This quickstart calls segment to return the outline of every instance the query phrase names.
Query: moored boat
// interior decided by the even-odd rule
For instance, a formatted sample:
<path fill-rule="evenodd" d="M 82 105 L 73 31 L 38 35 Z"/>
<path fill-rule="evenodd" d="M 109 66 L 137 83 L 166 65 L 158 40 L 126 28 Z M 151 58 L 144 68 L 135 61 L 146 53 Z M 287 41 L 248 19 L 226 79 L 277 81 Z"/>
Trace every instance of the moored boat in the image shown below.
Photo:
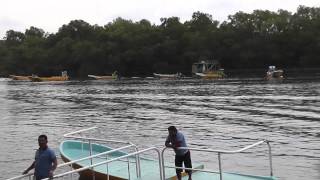
<path fill-rule="evenodd" d="M 80 170 L 78 171 L 84 179 L 89 179 L 94 175 L 96 180 L 104 179 L 115 180 L 125 180 L 129 179 L 138 180 L 172 180 L 176 179 L 175 168 L 187 169 L 182 167 L 174 167 L 172 164 L 165 162 L 164 153 L 170 148 L 163 148 L 160 156 L 160 150 L 154 147 L 138 150 L 138 147 L 132 143 L 128 146 L 124 146 L 117 149 L 114 149 L 109 146 L 100 144 L 90 143 L 95 138 L 87 138 L 82 141 L 74 140 L 67 140 L 61 143 L 60 148 L 60 153 L 64 162 L 77 161 L 77 159 L 86 158 L 86 160 L 76 163 L 73 167 Z M 193 173 L 193 179 L 202 180 L 251 180 L 277 180 L 273 175 L 272 166 L 271 147 L 268 141 L 262 140 L 238 150 L 230 151 L 193 148 L 186 148 L 192 151 L 199 151 L 218 154 L 219 166 L 219 172 L 206 169 L 205 170 L 203 165 L 197 165 L 195 162 L 192 169 Z M 269 150 L 269 154 L 270 176 L 260 176 L 236 173 L 222 172 L 221 159 L 221 154 L 231 154 L 240 153 L 259 145 L 263 144 L 267 143 Z M 154 150 L 158 152 L 158 159 L 152 159 L 139 156 L 142 152 L 146 152 L 151 150 Z M 128 153 L 121 150 L 133 145 L 137 149 L 132 153 Z M 187 180 L 188 176 L 184 172 L 182 175 L 182 179 Z M 64 137 L 76 137 L 69 134 Z M 161 164 L 159 168 L 159 163 Z"/>
<path fill-rule="evenodd" d="M 283 78 L 283 72 L 285 72 L 281 69 L 276 69 L 276 67 L 274 66 L 269 66 L 269 68 L 267 72 L 266 73 L 265 79 L 268 80 L 283 80 L 284 76 Z"/>
<path fill-rule="evenodd" d="M 61 157 L 64 162 L 68 162 L 87 157 L 93 154 L 97 154 L 108 151 L 112 150 L 111 148 L 106 146 L 95 144 L 90 145 L 87 143 L 83 143 L 80 141 L 72 141 L 68 140 L 70 141 L 65 141 L 61 143 L 60 147 L 60 151 Z M 96 180 L 97 179 L 106 179 L 108 175 L 108 174 L 105 173 L 106 167 L 105 165 L 101 165 L 103 166 L 98 166 L 93 169 L 91 169 L 79 172 L 82 178 L 86 178 L 86 177 L 90 178 L 92 176 L 92 172 L 94 171 Z M 119 170 L 118 166 L 126 165 L 125 163 L 121 162 L 117 162 L 118 164 L 112 168 L 108 169 L 109 176 L 110 180 L 119 179 L 124 179 L 122 174 L 122 170 Z M 94 157 L 96 158 L 89 159 L 75 163 L 73 164 L 73 168 L 77 169 L 85 167 L 96 163 L 101 162 L 106 159 L 103 159 L 98 157 Z M 125 153 L 123 152 L 118 151 L 111 154 L 109 154 L 109 158 L 114 157 L 125 155 Z"/>
<path fill-rule="evenodd" d="M 112 75 L 105 75 L 101 76 L 97 75 L 88 75 L 88 77 L 98 80 L 118 80 L 120 78 L 116 70 L 113 74 L 112 72 Z"/>
<path fill-rule="evenodd" d="M 88 77 L 93 78 L 97 80 L 113 80 L 118 79 L 116 77 L 112 76 L 102 76 L 92 75 L 88 75 Z"/>
<path fill-rule="evenodd" d="M 210 71 L 212 72 L 202 73 L 195 73 L 195 75 L 203 79 L 220 79 L 225 77 L 224 73 L 221 71 L 222 72 L 218 71 Z"/>
<path fill-rule="evenodd" d="M 161 79 L 177 79 L 182 78 L 182 74 L 181 73 L 171 74 L 165 74 L 153 73 L 154 77 Z"/>
<path fill-rule="evenodd" d="M 10 78 L 13 80 L 28 81 L 30 81 L 32 76 L 21 76 L 13 75 L 9 75 L 9 79 Z"/>
<path fill-rule="evenodd" d="M 170 163 L 166 162 L 164 157 L 166 150 L 172 149 L 166 147 L 161 150 L 155 147 L 144 148 L 138 148 L 138 146 L 129 142 L 113 140 L 99 139 L 87 136 L 88 135 L 80 136 L 86 131 L 97 128 L 95 127 L 90 128 L 66 134 L 64 136 L 68 140 L 64 140 L 60 145 L 60 154 L 62 158 L 66 163 L 58 165 L 58 168 L 66 170 L 66 166 L 71 166 L 73 170 L 57 173 L 53 177 L 53 179 L 72 179 L 78 172 L 80 175 L 80 179 L 111 180 L 175 180 L 176 176 L 175 169 L 188 169 L 181 167 L 175 167 L 173 162 Z M 184 149 L 188 149 L 192 152 L 199 151 L 203 153 L 218 154 L 218 171 L 208 169 L 204 169 L 204 166 L 193 163 L 193 168 L 188 170 L 193 170 L 192 177 L 195 180 L 274 180 L 278 179 L 273 176 L 272 159 L 271 147 L 269 141 L 262 140 L 238 150 L 222 150 L 191 148 L 181 148 Z M 252 175 L 228 172 L 223 171 L 221 155 L 241 153 L 264 143 L 268 144 L 269 154 L 269 162 L 270 176 L 264 176 Z M 12 178 L 9 180 L 18 180 L 26 177 L 33 178 L 33 173 Z M 156 158 L 147 158 L 142 156 L 143 153 L 152 154 L 152 151 L 156 153 Z M 182 180 L 188 180 L 186 173 L 182 173 Z M 122 146 L 115 148 L 113 144 L 121 142 Z M 80 134 L 79 137 L 76 133 Z M 130 148 L 132 152 L 129 151 Z"/>
<path fill-rule="evenodd" d="M 31 76 L 31 81 L 36 82 L 51 81 L 65 81 L 69 80 L 69 76 L 67 75 L 67 71 L 63 71 L 61 76 L 57 76 L 45 77 L 40 77 L 36 75 Z"/>
<path fill-rule="evenodd" d="M 81 178 L 87 179 L 91 179 L 93 172 L 96 180 L 103 180 L 107 179 L 112 180 L 125 180 L 129 179 L 128 176 L 131 176 L 131 179 L 136 179 L 135 174 L 137 174 L 137 170 L 140 168 L 142 170 L 140 173 L 141 179 L 160 179 L 159 161 L 151 159 L 140 157 L 137 161 L 137 156 L 130 156 L 126 158 L 117 160 L 110 163 L 108 165 L 104 164 L 101 162 L 103 162 L 109 159 L 110 160 L 123 157 L 129 154 L 121 150 L 117 150 L 107 155 L 102 155 L 81 161 L 73 164 L 73 168 L 77 169 L 87 167 L 93 164 L 103 164 L 96 166 L 91 169 L 84 170 L 79 172 Z M 90 144 L 86 142 L 70 140 L 62 142 L 60 146 L 60 153 L 63 161 L 68 162 L 83 158 L 90 157 L 90 155 L 94 155 L 101 154 L 113 151 L 114 149 L 105 145 L 99 144 Z M 169 176 L 172 178 L 176 175 L 172 169 L 170 173 L 169 171 Z M 136 163 L 139 162 L 140 167 L 136 168 L 138 164 Z M 148 173 L 152 172 L 152 174 Z"/>
<path fill-rule="evenodd" d="M 215 60 L 211 61 L 201 61 L 193 64 L 192 67 L 192 74 L 197 77 L 204 79 L 220 79 L 226 77 L 225 72 L 224 74 L 224 69 L 221 68 L 219 62 Z"/>

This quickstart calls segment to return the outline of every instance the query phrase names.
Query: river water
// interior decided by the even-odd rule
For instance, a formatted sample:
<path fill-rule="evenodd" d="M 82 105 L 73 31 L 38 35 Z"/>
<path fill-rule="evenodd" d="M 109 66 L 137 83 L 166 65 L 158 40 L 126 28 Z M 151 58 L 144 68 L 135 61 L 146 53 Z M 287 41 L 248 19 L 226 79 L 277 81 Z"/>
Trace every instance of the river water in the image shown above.
<path fill-rule="evenodd" d="M 105 138 L 128 140 L 138 145 L 163 147 L 168 125 L 176 125 L 185 135 L 189 146 L 194 147 L 231 150 L 238 149 L 262 139 L 267 139 L 271 141 L 273 157 L 274 175 L 283 180 L 320 180 L 320 80 L 289 80 L 279 83 L 268 83 L 258 79 L 233 79 L 214 81 L 184 80 L 176 81 L 151 80 L 123 81 L 78 81 L 41 83 L 21 82 L 2 79 L 0 83 L 0 180 L 18 175 L 29 166 L 34 157 L 34 151 L 37 147 L 37 136 L 43 133 L 47 134 L 49 138 L 49 145 L 58 153 L 58 147 L 64 133 L 97 125 L 104 132 Z M 242 172 L 252 174 L 269 175 L 268 165 L 267 146 L 263 145 L 244 154 L 230 155 L 222 155 L 222 166 L 224 171 Z M 207 168 L 217 169 L 217 154 L 205 154 L 201 152 L 192 152 L 192 158 L 194 162 L 204 163 Z"/>

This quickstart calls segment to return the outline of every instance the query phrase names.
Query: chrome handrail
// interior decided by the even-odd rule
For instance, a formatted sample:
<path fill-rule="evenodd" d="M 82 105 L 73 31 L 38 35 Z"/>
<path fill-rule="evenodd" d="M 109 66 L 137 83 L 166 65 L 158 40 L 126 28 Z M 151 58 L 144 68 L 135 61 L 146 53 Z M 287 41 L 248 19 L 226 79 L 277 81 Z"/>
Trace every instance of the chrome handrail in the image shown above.
<path fill-rule="evenodd" d="M 87 128 L 65 134 L 62 136 L 65 138 L 70 138 L 80 140 L 88 140 L 90 144 L 91 144 L 91 141 L 108 142 L 116 143 L 129 144 L 134 146 L 136 152 L 139 151 L 138 146 L 134 144 L 131 142 L 127 141 L 111 140 L 95 138 L 74 136 L 72 135 L 77 134 L 88 131 L 99 128 L 95 126 L 93 127 Z M 136 157 L 136 172 L 139 178 L 141 175 L 140 158 L 138 154 Z M 90 146 L 90 150 L 91 149 L 91 145 Z M 90 153 L 92 153 L 91 150 L 90 151 Z"/>
<path fill-rule="evenodd" d="M 159 162 L 160 180 L 163 180 L 162 171 L 161 165 L 162 165 L 161 161 L 160 152 L 156 147 L 149 147 L 151 148 L 144 149 L 137 152 L 132 153 L 115 158 L 101 162 L 91 165 L 77 169 L 63 173 L 53 176 L 53 179 L 58 178 L 71 174 L 94 168 L 94 167 L 110 163 L 111 162 L 126 158 L 137 155 L 143 153 L 147 151 L 155 150 L 157 153 L 159 161 Z M 45 180 L 49 180 L 49 178 L 45 178 L 47 179 L 42 179 Z"/>
<path fill-rule="evenodd" d="M 139 155 L 144 152 L 154 150 L 157 152 L 159 161 L 160 180 L 165 180 L 165 167 L 188 170 L 208 172 L 211 173 L 220 173 L 220 180 L 222 180 L 222 175 L 221 154 L 229 154 L 240 153 L 266 142 L 268 146 L 269 156 L 270 175 L 273 176 L 272 156 L 270 142 L 267 140 L 262 140 L 242 148 L 237 150 L 227 150 L 207 149 L 183 147 L 177 149 L 185 149 L 197 151 L 212 152 L 218 154 L 219 168 L 219 172 L 216 171 L 204 169 L 189 168 L 179 167 L 165 166 L 164 161 L 164 152 L 168 147 L 163 148 L 161 152 L 156 147 L 152 147 L 145 149 L 139 151 L 137 146 L 130 142 L 114 140 L 98 139 L 99 138 L 83 137 L 75 136 L 75 134 L 80 133 L 94 129 L 98 127 L 92 127 L 90 128 L 84 129 L 62 135 L 66 138 L 71 138 L 79 140 L 89 140 L 90 150 L 92 147 L 92 141 L 94 141 L 120 143 L 128 144 L 127 146 L 123 146 L 119 148 L 104 152 L 98 154 L 92 155 L 92 150 L 90 156 L 72 161 L 62 164 L 58 165 L 58 167 L 62 167 L 67 165 L 71 165 L 77 162 L 85 160 L 90 159 L 104 155 L 106 155 L 106 160 L 95 164 L 91 160 L 91 164 L 88 166 L 73 170 L 60 174 L 53 176 L 56 178 L 63 177 L 70 174 L 72 177 L 72 174 L 78 172 L 96 167 L 101 165 L 106 164 L 108 170 L 108 163 L 118 160 L 135 156 L 137 160 L 132 162 L 136 164 L 136 171 L 137 177 L 141 177 L 140 159 Z M 108 154 L 117 151 L 131 147 L 135 147 L 135 152 L 131 153 L 115 158 L 108 160 Z M 31 180 L 33 173 L 28 173 L 28 174 L 17 176 L 6 180 L 16 180 L 28 177 Z M 128 174 L 130 180 L 130 162 L 128 158 Z"/>
<path fill-rule="evenodd" d="M 62 135 L 66 138 L 70 138 L 80 140 L 89 140 L 89 144 L 91 144 L 91 141 L 110 142 L 117 143 L 130 144 L 126 146 L 125 146 L 115 149 L 97 154 L 93 155 L 91 154 L 90 156 L 83 158 L 71 161 L 66 163 L 60 164 L 56 167 L 59 168 L 67 165 L 71 165 L 78 162 L 89 159 L 92 160 L 92 158 L 97 157 L 104 155 L 110 154 L 110 153 L 121 150 L 126 149 L 131 147 L 135 147 L 135 150 L 138 151 L 138 149 L 136 145 L 130 142 L 113 140 L 100 139 L 94 138 L 81 137 L 77 136 L 72 136 L 73 134 L 80 133 L 86 131 L 93 130 L 91 129 L 95 129 L 98 127 L 92 127 L 90 128 L 84 129 L 77 131 L 65 134 L 66 135 Z M 29 177 L 30 180 L 34 174 L 30 172 L 30 173 L 18 176 L 8 179 L 6 180 L 16 180 L 24 178 Z M 137 172 L 137 176 L 140 177 L 141 175 L 140 166 L 140 162 L 139 158 L 140 157 L 136 158 Z"/>
<path fill-rule="evenodd" d="M 238 150 L 232 150 L 234 151 L 227 150 L 223 150 L 207 149 L 196 148 L 182 147 L 177 148 L 179 149 L 185 149 L 198 151 L 211 152 L 220 153 L 227 154 L 231 154 L 240 153 L 246 150 L 261 144 L 267 141 L 263 140 L 261 141 L 259 141 L 253 144 L 247 146 Z"/>
<path fill-rule="evenodd" d="M 57 168 L 58 168 L 68 165 L 83 161 L 89 159 L 90 159 L 104 155 L 105 155 L 121 150 L 126 149 L 133 146 L 134 145 L 130 145 L 122 147 L 115 149 L 111 149 L 113 150 L 108 151 L 93 155 L 85 157 L 86 158 L 83 158 L 71 161 L 58 165 Z"/>
<path fill-rule="evenodd" d="M 75 134 L 87 131 L 94 129 L 97 129 L 99 127 L 91 127 L 89 128 L 83 129 L 76 131 L 72 131 L 74 132 L 67 133 L 62 136 L 66 137 L 69 136 L 73 134 Z"/>
<path fill-rule="evenodd" d="M 263 143 L 267 143 L 268 147 L 269 155 L 270 176 L 273 176 L 272 157 L 270 142 L 267 140 L 262 140 L 247 146 L 238 150 L 234 150 L 232 151 L 228 150 L 224 150 L 206 149 L 196 148 L 182 147 L 176 148 L 179 149 L 184 149 L 197 151 L 210 152 L 218 153 L 219 171 L 220 176 L 220 180 L 222 180 L 222 174 L 221 155 L 224 154 L 231 154 L 240 153 L 245 151 L 249 149 L 259 145 Z M 164 157 L 164 153 L 166 149 L 169 149 L 169 147 L 166 147 L 162 149 L 161 154 L 162 167 L 163 171 L 163 175 L 162 175 L 165 179 L 165 172 Z M 182 169 L 193 170 L 202 171 L 204 170 L 198 169 L 188 168 L 178 167 L 174 167 L 177 169 Z M 211 171 L 212 173 L 216 173 L 215 171 Z M 205 172 L 210 172 L 207 170 L 205 170 Z"/>
<path fill-rule="evenodd" d="M 31 176 L 33 176 L 33 173 L 29 172 L 31 173 L 23 174 L 25 175 L 21 175 L 14 177 L 13 177 L 9 179 L 6 180 L 16 180 L 21 179 L 27 177 L 29 177 L 29 180 L 31 180 Z"/>
<path fill-rule="evenodd" d="M 102 142 L 107 142 L 120 143 L 127 144 L 131 144 L 136 145 L 128 141 L 124 141 L 112 140 L 105 139 L 93 138 L 84 137 L 74 136 L 65 136 L 65 138 L 70 138 L 80 140 L 90 140 Z"/>

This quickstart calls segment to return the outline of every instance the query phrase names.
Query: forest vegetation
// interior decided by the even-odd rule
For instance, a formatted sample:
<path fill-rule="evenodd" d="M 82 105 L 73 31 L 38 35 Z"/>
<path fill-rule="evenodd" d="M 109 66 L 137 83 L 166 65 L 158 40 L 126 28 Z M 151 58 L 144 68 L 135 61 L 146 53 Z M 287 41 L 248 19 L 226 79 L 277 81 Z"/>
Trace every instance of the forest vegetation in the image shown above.
<path fill-rule="evenodd" d="M 116 70 L 123 76 L 148 76 L 155 72 L 160 73 L 173 73 L 180 72 L 187 75 L 191 75 L 191 67 L 193 63 L 202 60 L 218 59 L 224 69 L 244 69 L 267 68 L 270 64 L 283 68 L 297 68 L 320 67 L 320 7 L 313 7 L 299 6 L 294 14 L 285 10 L 274 12 L 266 10 L 256 10 L 251 13 L 238 12 L 229 16 L 228 20 L 221 22 L 214 20 L 212 15 L 200 12 L 194 12 L 191 19 L 181 23 L 179 17 L 171 17 L 161 18 L 161 23 L 156 25 L 145 19 L 135 22 L 120 17 L 103 26 L 92 25 L 82 20 L 73 20 L 59 28 L 57 33 L 47 33 L 42 29 L 33 26 L 22 32 L 8 30 L 4 38 L 0 42 L 0 75 L 7 75 L 11 74 L 24 75 L 36 74 L 41 75 L 56 75 L 66 69 L 71 77 L 85 77 L 89 74 L 95 74 L 99 75 L 110 74 Z"/>

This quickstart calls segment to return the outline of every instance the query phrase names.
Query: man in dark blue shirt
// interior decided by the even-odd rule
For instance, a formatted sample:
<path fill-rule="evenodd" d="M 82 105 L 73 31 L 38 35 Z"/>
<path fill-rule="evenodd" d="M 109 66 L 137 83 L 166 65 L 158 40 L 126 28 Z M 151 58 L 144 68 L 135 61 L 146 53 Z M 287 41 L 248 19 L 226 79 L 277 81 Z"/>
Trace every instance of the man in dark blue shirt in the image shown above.
<path fill-rule="evenodd" d="M 178 149 L 181 147 L 187 147 L 186 141 L 183 134 L 177 130 L 175 126 L 171 126 L 168 128 L 168 132 L 169 134 L 166 140 L 165 145 L 166 147 L 170 147 L 174 149 L 176 155 L 175 156 L 175 166 L 178 167 L 182 167 L 182 163 L 184 163 L 185 168 L 192 168 L 192 166 L 190 152 L 188 149 Z M 181 180 L 181 175 L 182 169 L 176 169 L 176 172 L 178 180 Z M 189 176 L 189 180 L 192 180 L 191 175 L 192 175 L 192 171 L 190 170 L 186 170 Z"/>
<path fill-rule="evenodd" d="M 57 159 L 55 154 L 53 150 L 50 149 L 47 145 L 48 140 L 46 135 L 40 135 L 38 138 L 39 148 L 36 152 L 35 157 L 35 161 L 31 164 L 29 168 L 26 169 L 23 173 L 23 174 L 27 174 L 30 170 L 34 168 L 35 169 L 34 174 L 36 178 L 36 180 L 40 180 L 46 178 L 51 178 L 53 177 L 53 173 L 57 166 Z"/>

